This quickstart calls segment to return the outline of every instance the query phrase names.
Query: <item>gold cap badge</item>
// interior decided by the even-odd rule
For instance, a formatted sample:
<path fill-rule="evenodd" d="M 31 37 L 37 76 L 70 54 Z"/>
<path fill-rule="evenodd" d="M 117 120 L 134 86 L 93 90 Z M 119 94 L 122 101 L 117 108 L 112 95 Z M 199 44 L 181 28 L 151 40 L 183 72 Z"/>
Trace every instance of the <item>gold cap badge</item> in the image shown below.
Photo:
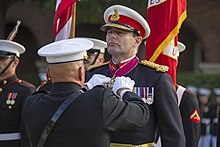
<path fill-rule="evenodd" d="M 84 59 L 88 60 L 88 56 L 87 52 L 83 55 Z"/>
<path fill-rule="evenodd" d="M 118 9 L 117 11 L 115 8 L 114 13 L 111 17 L 111 21 L 116 21 L 120 19 L 120 17 L 118 13 Z"/>

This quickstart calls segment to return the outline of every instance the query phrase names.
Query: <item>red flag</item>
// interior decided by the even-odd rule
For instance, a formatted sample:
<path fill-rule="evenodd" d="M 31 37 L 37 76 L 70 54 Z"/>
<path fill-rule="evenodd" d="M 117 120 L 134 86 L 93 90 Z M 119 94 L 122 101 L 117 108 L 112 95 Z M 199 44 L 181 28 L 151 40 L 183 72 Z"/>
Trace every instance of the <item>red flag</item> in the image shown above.
<path fill-rule="evenodd" d="M 167 72 L 171 77 L 175 86 L 176 86 L 176 73 L 177 59 L 177 55 L 176 53 L 178 52 L 177 47 L 178 36 L 179 30 L 183 22 L 186 18 L 186 0 L 148 0 L 147 20 L 151 29 L 151 33 L 150 35 L 146 40 L 146 60 L 160 64 L 165 65 L 169 67 L 169 71 Z"/>
<path fill-rule="evenodd" d="M 72 21 L 73 4 L 77 1 L 75 0 L 57 0 L 56 4 L 56 8 L 54 18 L 54 31 L 55 41 L 56 41 L 64 39 L 70 38 L 71 25 Z"/>

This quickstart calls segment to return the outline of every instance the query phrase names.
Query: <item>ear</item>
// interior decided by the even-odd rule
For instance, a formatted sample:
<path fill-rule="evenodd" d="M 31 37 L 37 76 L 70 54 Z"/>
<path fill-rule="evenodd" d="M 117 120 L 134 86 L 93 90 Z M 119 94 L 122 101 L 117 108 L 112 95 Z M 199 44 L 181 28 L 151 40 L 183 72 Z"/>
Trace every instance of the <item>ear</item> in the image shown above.
<path fill-rule="evenodd" d="M 101 58 L 98 58 L 98 64 L 103 63 L 105 59 L 103 57 L 99 57 Z"/>
<path fill-rule="evenodd" d="M 139 47 L 142 42 L 143 38 L 140 36 L 136 36 L 135 39 L 135 47 Z"/>
<path fill-rule="evenodd" d="M 14 66 L 17 67 L 19 63 L 19 58 L 17 57 L 16 56 L 14 60 L 13 63 L 14 61 Z"/>
<path fill-rule="evenodd" d="M 79 80 L 83 82 L 84 84 L 85 76 L 85 68 L 83 64 L 82 66 L 80 66 L 78 70 Z"/>

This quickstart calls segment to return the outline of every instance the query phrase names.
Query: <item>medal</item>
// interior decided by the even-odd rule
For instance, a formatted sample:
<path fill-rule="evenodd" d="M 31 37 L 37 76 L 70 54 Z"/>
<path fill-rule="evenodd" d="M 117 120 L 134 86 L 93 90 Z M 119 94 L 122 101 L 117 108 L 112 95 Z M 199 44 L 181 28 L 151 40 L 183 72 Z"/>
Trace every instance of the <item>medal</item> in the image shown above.
<path fill-rule="evenodd" d="M 9 109 L 12 109 L 12 104 L 13 106 L 15 104 L 15 100 L 17 96 L 17 93 L 14 93 L 10 92 L 9 94 L 8 92 L 7 101 L 6 99 L 6 104 L 7 104 Z"/>
<path fill-rule="evenodd" d="M 7 101 L 6 99 L 6 104 L 9 105 L 11 103 L 9 99 Z"/>
<path fill-rule="evenodd" d="M 11 100 L 11 105 L 14 105 L 15 104 L 15 100 L 13 100 L 15 99 Z"/>
<path fill-rule="evenodd" d="M 153 104 L 154 100 L 154 87 L 151 88 L 151 91 L 149 87 L 147 87 L 146 99 L 146 103 L 150 105 Z"/>

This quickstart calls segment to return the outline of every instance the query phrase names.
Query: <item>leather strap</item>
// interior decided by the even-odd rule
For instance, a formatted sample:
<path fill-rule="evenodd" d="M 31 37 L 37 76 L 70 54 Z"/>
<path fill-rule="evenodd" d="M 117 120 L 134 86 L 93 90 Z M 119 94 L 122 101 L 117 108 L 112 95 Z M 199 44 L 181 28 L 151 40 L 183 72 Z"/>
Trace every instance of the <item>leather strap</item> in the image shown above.
<path fill-rule="evenodd" d="M 83 90 L 79 90 L 75 92 L 71 95 L 62 103 L 54 114 L 53 116 L 48 123 L 45 128 L 38 142 L 38 143 L 37 147 L 43 147 L 46 141 L 48 136 L 55 125 L 60 117 L 66 109 L 77 97 L 83 93 L 85 92 Z"/>

